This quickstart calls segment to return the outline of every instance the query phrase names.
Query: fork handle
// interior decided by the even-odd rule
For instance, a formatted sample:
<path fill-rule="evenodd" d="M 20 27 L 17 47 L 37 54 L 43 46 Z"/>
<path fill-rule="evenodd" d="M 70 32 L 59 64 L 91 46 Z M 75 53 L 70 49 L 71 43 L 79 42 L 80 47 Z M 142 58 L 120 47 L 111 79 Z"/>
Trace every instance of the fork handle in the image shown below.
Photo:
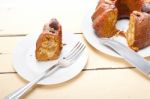
<path fill-rule="evenodd" d="M 34 85 L 38 84 L 36 83 L 38 82 L 48 75 L 50 75 L 51 74 L 59 68 L 59 66 L 60 65 L 56 64 L 54 65 L 50 68 L 47 69 L 42 73 L 35 78 L 35 79 L 24 86 L 18 89 L 12 93 L 5 97 L 5 99 L 18 99 L 27 92 L 30 90 L 28 89 L 31 89 Z"/>

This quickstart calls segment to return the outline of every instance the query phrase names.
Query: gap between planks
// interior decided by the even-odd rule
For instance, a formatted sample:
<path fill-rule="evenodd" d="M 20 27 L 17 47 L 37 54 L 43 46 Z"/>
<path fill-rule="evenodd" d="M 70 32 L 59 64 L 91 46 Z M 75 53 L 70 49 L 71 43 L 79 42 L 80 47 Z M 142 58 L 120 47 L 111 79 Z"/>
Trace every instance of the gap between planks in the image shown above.
<path fill-rule="evenodd" d="M 26 36 L 28 34 L 0 34 L 0 37 L 15 37 Z"/>
<path fill-rule="evenodd" d="M 125 69 L 133 69 L 136 67 L 121 67 L 113 68 L 109 67 L 107 68 L 97 68 L 85 69 L 81 70 L 84 71 L 90 71 L 103 70 L 112 70 Z M 0 34 L 0 37 L 18 37 L 25 36 L 28 34 Z M 14 74 L 18 72 L 16 72 L 0 72 L 0 74 Z M 73 33 L 76 34 L 84 34 L 82 33 Z M 3 54 L 8 54 L 6 53 L 0 53 L 0 55 Z"/>
<path fill-rule="evenodd" d="M 125 69 L 134 69 L 136 67 L 119 67 L 115 68 L 107 67 L 105 68 L 97 68 L 85 69 L 81 70 L 84 71 L 89 71 L 102 70 L 112 70 Z"/>
<path fill-rule="evenodd" d="M 0 37 L 20 37 L 28 35 L 29 34 L 0 34 Z M 73 33 L 76 34 L 84 34 L 82 33 Z"/>
<path fill-rule="evenodd" d="M 134 69 L 136 67 L 120 67 L 114 68 L 108 67 L 110 68 L 97 68 L 85 69 L 81 70 L 84 71 L 92 71 L 105 70 L 116 70 L 129 69 Z M 18 72 L 0 72 L 0 74 L 16 74 Z"/>
<path fill-rule="evenodd" d="M 23 37 L 29 34 L 0 34 L 0 37 Z M 10 54 L 8 53 L 0 52 L 0 55 L 5 54 Z M 76 34 L 83 34 L 81 33 L 73 33 Z M 65 43 L 64 45 L 66 45 Z"/>

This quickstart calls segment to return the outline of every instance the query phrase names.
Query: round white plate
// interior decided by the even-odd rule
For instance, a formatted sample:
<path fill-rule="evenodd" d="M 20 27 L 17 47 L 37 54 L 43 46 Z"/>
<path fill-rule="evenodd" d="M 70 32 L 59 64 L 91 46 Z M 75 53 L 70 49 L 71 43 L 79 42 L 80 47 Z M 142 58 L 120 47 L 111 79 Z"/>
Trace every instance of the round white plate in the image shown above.
<path fill-rule="evenodd" d="M 83 24 L 82 31 L 85 38 L 88 42 L 91 45 L 99 51 L 100 51 L 111 56 L 112 56 L 116 57 L 121 58 L 119 55 L 112 51 L 108 48 L 103 45 L 99 42 L 99 37 L 96 35 L 92 26 L 92 22 L 91 17 L 95 9 L 96 8 L 91 8 L 85 16 L 84 21 L 83 19 Z M 116 27 L 120 30 L 126 31 L 127 30 L 129 21 L 126 19 L 122 20 L 121 20 L 117 22 Z M 137 53 L 143 57 L 147 57 L 150 56 L 150 46 L 147 47 L 138 51 Z M 120 36 L 116 36 L 118 37 L 113 37 L 113 39 L 124 44 L 124 45 L 128 46 L 125 38 Z"/>
<path fill-rule="evenodd" d="M 49 66 L 51 66 L 57 62 L 59 60 L 51 61 L 41 62 L 36 60 L 35 57 L 35 53 L 36 41 L 39 35 L 40 34 L 33 34 L 25 37 L 17 46 L 14 51 L 13 58 L 13 66 L 20 76 L 26 80 L 31 81 L 46 68 Z M 67 81 L 71 79 L 81 72 L 85 65 L 86 65 L 88 57 L 87 52 L 87 50 L 84 50 L 84 51 L 78 59 L 72 65 L 65 68 L 61 68 L 48 77 L 40 81 L 38 84 L 45 84 L 43 85 L 50 84 L 56 84 L 61 83 Z M 63 36 L 63 44 L 65 44 L 61 52 L 61 56 L 60 57 L 67 53 L 78 41 L 82 41 L 75 35 L 70 33 L 64 33 Z"/>

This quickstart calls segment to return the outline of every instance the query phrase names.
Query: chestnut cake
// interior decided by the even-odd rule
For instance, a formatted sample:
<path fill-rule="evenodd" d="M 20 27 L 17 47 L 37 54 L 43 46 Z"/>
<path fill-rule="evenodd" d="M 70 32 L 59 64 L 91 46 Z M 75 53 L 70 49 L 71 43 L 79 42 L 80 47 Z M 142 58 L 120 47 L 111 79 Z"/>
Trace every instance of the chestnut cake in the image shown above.
<path fill-rule="evenodd" d="M 93 28 L 98 37 L 107 37 L 107 38 L 111 37 L 120 32 L 120 33 L 124 33 L 126 39 L 129 46 L 130 47 L 134 50 L 137 51 L 149 45 L 150 45 L 150 17 L 150 3 L 146 3 L 142 0 L 100 0 L 97 5 L 95 11 L 92 16 Z M 116 24 L 118 19 L 122 19 L 123 18 L 129 18 L 129 27 L 126 33 L 116 29 Z"/>
<path fill-rule="evenodd" d="M 140 12 L 134 11 L 130 16 L 129 27 L 126 34 L 126 38 L 128 42 L 129 47 L 130 47 L 134 50 L 136 51 L 145 47 L 149 45 L 150 45 L 150 14 L 144 12 Z"/>
<path fill-rule="evenodd" d="M 96 32 L 96 34 L 100 37 L 111 37 L 119 31 L 118 29 L 117 31 L 115 24 L 116 26 L 117 20 L 117 19 L 128 18 L 131 13 L 135 10 L 137 11 L 141 11 L 143 2 L 143 0 L 100 0 L 98 3 L 98 4 L 95 11 L 92 16 L 93 26 L 93 27 Z"/>
<path fill-rule="evenodd" d="M 111 37 L 117 32 L 117 28 L 116 30 L 115 25 L 117 21 L 118 10 L 117 9 L 114 5 L 107 3 L 102 3 L 96 10 L 92 17 L 93 23 L 93 28 L 95 29 L 96 33 L 99 37 Z"/>
<path fill-rule="evenodd" d="M 62 46 L 62 28 L 58 21 L 56 20 L 58 19 L 51 19 L 49 23 L 44 25 L 43 31 L 40 35 L 36 43 L 36 48 L 35 55 L 37 60 L 42 61 L 50 60 L 54 60 L 58 58 L 59 58 L 61 52 Z"/>

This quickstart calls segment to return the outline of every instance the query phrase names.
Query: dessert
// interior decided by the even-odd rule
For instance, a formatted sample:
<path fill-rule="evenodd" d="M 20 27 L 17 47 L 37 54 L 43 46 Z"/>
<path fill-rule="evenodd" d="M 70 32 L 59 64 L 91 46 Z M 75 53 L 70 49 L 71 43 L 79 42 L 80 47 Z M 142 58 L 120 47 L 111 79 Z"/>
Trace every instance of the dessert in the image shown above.
<path fill-rule="evenodd" d="M 92 20 L 93 24 L 92 24 L 96 34 L 99 36 L 97 37 L 106 37 L 108 38 L 114 36 L 114 35 L 119 33 L 125 35 L 125 37 L 129 46 L 130 47 L 134 50 L 137 51 L 149 45 L 150 45 L 150 28 L 149 30 L 150 24 L 150 3 L 148 2 L 146 3 L 142 0 L 100 0 L 97 5 L 95 11 L 92 16 Z M 122 31 L 116 29 L 116 24 L 118 19 L 122 19 L 123 18 L 129 18 L 129 27 L 126 33 Z"/>
<path fill-rule="evenodd" d="M 107 3 L 102 3 L 96 10 L 92 17 L 93 23 L 93 28 L 95 29 L 96 33 L 99 37 L 111 37 L 117 32 L 117 28 L 116 30 L 115 25 L 117 21 L 118 10 L 117 9 L 114 5 Z"/>
<path fill-rule="evenodd" d="M 149 45 L 150 45 L 150 14 L 144 12 L 140 12 L 134 11 L 130 16 L 129 27 L 126 34 L 126 38 L 129 46 L 130 47 L 134 50 L 136 51 L 145 47 Z"/>
<path fill-rule="evenodd" d="M 111 37 L 119 31 L 120 30 L 117 30 L 115 26 L 117 22 L 117 19 L 125 18 L 129 18 L 129 16 L 132 12 L 136 10 L 137 11 L 141 11 L 143 2 L 143 0 L 100 0 L 97 6 L 95 11 L 92 16 L 93 26 L 94 30 L 95 30 L 97 35 L 100 37 Z"/>
<path fill-rule="evenodd" d="M 61 54 L 62 44 L 62 28 L 58 21 L 56 20 L 58 19 L 51 19 L 49 23 L 44 25 L 43 31 L 40 35 L 36 43 L 36 47 L 35 54 L 37 60 L 42 61 L 50 60 L 54 60 L 58 58 L 59 58 L 60 52 Z"/>

